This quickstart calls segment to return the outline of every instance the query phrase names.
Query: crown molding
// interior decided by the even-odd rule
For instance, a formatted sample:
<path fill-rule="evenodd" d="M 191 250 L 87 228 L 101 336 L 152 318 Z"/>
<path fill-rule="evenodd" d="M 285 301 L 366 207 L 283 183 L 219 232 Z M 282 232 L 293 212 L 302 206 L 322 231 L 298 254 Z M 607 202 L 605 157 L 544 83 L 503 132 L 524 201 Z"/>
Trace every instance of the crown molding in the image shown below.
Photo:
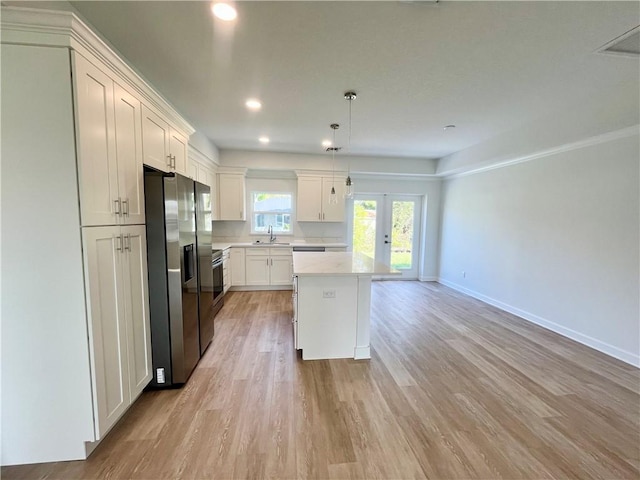
<path fill-rule="evenodd" d="M 583 139 L 578 141 L 564 144 L 530 154 L 500 161 L 469 169 L 465 171 L 448 174 L 444 173 L 438 174 L 442 179 L 448 180 L 476 174 L 538 159 L 557 154 L 580 149 L 640 134 L 640 124 L 628 127 Z"/>
<path fill-rule="evenodd" d="M 106 66 L 116 75 L 116 79 L 123 83 L 139 95 L 143 102 L 169 119 L 185 136 L 190 136 L 195 130 L 167 100 L 160 94 L 113 49 L 94 32 L 91 28 L 72 12 L 18 7 L 2 7 L 0 21 L 1 39 L 2 43 L 69 48 L 85 56 L 93 57 Z"/>
<path fill-rule="evenodd" d="M 217 170 L 220 164 L 213 159 L 203 153 L 195 147 L 189 143 L 189 159 L 208 166 Z"/>

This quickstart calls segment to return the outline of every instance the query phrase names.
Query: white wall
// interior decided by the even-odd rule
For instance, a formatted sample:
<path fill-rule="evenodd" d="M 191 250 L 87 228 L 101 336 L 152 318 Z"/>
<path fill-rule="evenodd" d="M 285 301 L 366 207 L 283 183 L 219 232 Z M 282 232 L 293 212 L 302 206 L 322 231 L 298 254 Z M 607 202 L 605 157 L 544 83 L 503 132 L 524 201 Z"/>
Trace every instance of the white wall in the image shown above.
<path fill-rule="evenodd" d="M 237 241 L 251 241 L 268 238 L 268 236 L 251 234 L 250 202 L 252 192 L 257 191 L 280 192 L 289 192 L 293 194 L 292 236 L 278 235 L 282 241 L 289 241 L 305 239 L 309 241 L 330 242 L 346 242 L 344 223 L 326 223 L 296 222 L 297 178 L 290 172 L 283 171 L 278 178 L 247 177 L 246 182 L 247 221 L 242 222 L 228 221 L 213 221 L 213 229 L 214 241 L 222 241 L 226 240 Z"/>
<path fill-rule="evenodd" d="M 82 259 L 77 188 L 69 51 L 65 49 L 8 45 L 2 45 L 1 155 L 2 159 L 2 242 L 1 377 L 2 465 L 85 458 L 84 441 L 93 440 L 93 420 Z"/>
<path fill-rule="evenodd" d="M 635 135 L 559 153 L 528 162 L 448 180 L 443 184 L 440 271 L 441 282 L 459 289 L 635 365 L 640 365 L 639 248 L 640 243 L 639 226 L 640 209 L 639 188 L 639 138 Z"/>
<path fill-rule="evenodd" d="M 220 150 L 220 164 L 225 166 L 264 170 L 332 170 L 332 157 L 328 154 L 299 154 L 264 151 L 224 150 Z M 356 173 L 394 174 L 405 175 L 428 176 L 435 174 L 437 160 L 431 159 L 376 157 L 346 157 L 342 155 L 337 155 L 335 161 L 335 171 L 350 171 Z"/>
<path fill-rule="evenodd" d="M 288 191 L 294 193 L 293 234 L 290 238 L 311 241 L 339 242 L 351 244 L 351 239 L 347 238 L 347 223 L 328 223 L 296 222 L 295 207 L 297 192 L 297 179 L 293 170 L 316 170 L 331 171 L 331 157 L 320 155 L 303 155 L 221 150 L 221 165 L 254 169 L 249 171 L 246 186 L 248 206 L 252 191 Z M 413 194 L 423 197 L 420 280 L 436 280 L 438 270 L 438 252 L 440 213 L 440 189 L 441 179 L 423 174 L 381 175 L 377 171 L 374 175 L 357 173 L 353 174 L 355 193 Z M 250 234 L 251 224 L 249 219 L 245 222 L 214 222 L 213 228 L 215 240 L 253 241 L 261 237 Z M 394 162 L 390 159 L 376 159 L 380 162 L 384 161 L 389 171 L 424 171 L 432 169 L 435 164 L 426 160 L 398 161 Z M 362 170 L 366 163 L 360 158 Z M 376 165 L 368 165 L 366 169 L 371 170 Z M 351 203 L 347 202 L 346 209 L 351 208 Z"/>
<path fill-rule="evenodd" d="M 441 179 L 436 178 L 409 180 L 396 180 L 372 177 L 356 179 L 355 188 L 356 193 L 375 193 L 420 195 L 423 199 L 422 216 L 422 227 L 420 247 L 421 264 L 419 270 L 419 279 L 424 280 L 436 280 L 438 276 L 440 215 L 441 209 L 440 203 L 441 187 Z"/>
<path fill-rule="evenodd" d="M 189 145 L 190 149 L 194 148 L 197 150 L 215 165 L 219 165 L 219 151 L 216 145 L 205 135 L 199 131 L 196 130 L 189 138 Z"/>

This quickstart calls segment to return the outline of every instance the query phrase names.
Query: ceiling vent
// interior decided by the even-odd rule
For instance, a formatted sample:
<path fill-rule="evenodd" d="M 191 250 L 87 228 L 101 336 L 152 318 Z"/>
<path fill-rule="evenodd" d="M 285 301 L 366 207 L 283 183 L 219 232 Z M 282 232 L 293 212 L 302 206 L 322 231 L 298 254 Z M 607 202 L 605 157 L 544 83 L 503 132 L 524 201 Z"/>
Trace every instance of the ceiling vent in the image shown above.
<path fill-rule="evenodd" d="M 638 26 L 633 29 L 616 38 L 596 51 L 599 53 L 617 55 L 636 57 L 640 57 L 640 26 Z"/>

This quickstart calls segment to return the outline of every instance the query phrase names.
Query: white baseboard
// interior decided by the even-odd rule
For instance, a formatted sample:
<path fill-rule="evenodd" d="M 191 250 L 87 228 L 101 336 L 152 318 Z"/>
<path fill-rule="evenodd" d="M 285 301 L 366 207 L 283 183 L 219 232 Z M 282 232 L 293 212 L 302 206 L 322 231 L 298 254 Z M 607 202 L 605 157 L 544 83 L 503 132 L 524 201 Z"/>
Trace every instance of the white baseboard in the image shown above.
<path fill-rule="evenodd" d="M 354 359 L 358 360 L 363 359 L 370 359 L 371 357 L 370 350 L 370 346 L 365 346 L 367 347 L 355 347 L 354 352 Z"/>
<path fill-rule="evenodd" d="M 439 280 L 439 278 L 434 276 L 427 276 L 423 277 L 419 277 L 419 281 L 424 282 L 438 282 Z"/>
<path fill-rule="evenodd" d="M 508 312 L 542 327 L 571 339 L 596 350 L 629 364 L 640 368 L 640 355 L 629 352 L 553 322 L 526 311 L 502 302 L 444 279 L 440 278 L 436 281 L 446 286 Z"/>

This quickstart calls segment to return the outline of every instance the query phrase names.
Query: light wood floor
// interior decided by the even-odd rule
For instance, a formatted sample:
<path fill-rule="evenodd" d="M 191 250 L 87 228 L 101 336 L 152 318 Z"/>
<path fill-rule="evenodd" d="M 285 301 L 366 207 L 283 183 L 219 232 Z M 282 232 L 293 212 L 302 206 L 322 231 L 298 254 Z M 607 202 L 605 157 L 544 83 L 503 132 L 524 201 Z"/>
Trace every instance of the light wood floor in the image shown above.
<path fill-rule="evenodd" d="M 373 285 L 371 360 L 302 361 L 292 348 L 290 292 L 234 292 L 226 297 L 226 305 L 216 319 L 216 337 L 187 385 L 179 390 L 146 392 L 87 461 L 2 468 L 2 478 L 125 478 L 148 479 L 175 478 L 354 478 L 375 479 L 428 478 L 439 479 L 640 478 L 640 371 L 438 284 L 411 282 L 378 282 Z"/>

